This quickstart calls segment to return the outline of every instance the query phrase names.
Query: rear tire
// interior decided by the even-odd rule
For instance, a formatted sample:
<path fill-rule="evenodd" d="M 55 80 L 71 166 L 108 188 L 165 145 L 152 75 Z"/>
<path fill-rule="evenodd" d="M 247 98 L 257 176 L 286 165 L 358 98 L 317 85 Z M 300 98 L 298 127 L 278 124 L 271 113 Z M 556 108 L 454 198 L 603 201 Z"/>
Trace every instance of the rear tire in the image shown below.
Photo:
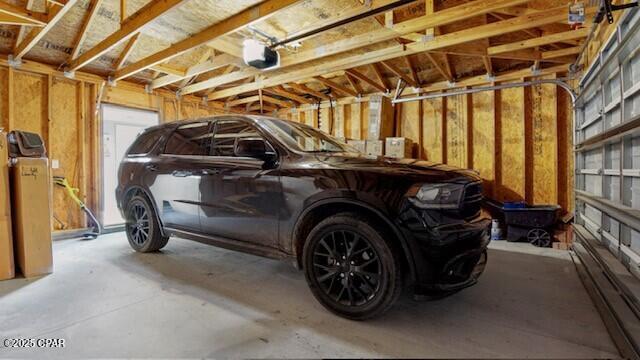
<path fill-rule="evenodd" d="M 395 303 L 402 290 L 402 273 L 399 255 L 392 245 L 385 240 L 383 231 L 376 226 L 374 222 L 356 213 L 340 213 L 324 220 L 314 227 L 307 238 L 303 252 L 303 263 L 306 279 L 313 294 L 322 305 L 333 313 L 352 320 L 364 320 L 382 315 Z"/>
<path fill-rule="evenodd" d="M 126 222 L 125 229 L 130 246 L 136 251 L 145 253 L 157 251 L 161 249 L 167 244 L 169 237 L 162 236 L 161 230 L 153 207 L 145 197 L 141 196 L 134 196 L 128 202 L 126 208 Z"/>

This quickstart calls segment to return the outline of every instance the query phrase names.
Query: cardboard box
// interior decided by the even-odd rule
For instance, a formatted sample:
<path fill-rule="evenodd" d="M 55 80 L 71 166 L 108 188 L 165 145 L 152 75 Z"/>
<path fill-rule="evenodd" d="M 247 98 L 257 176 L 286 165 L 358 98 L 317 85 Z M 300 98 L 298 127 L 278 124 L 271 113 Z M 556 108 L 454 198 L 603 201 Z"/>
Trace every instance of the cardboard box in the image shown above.
<path fill-rule="evenodd" d="M 347 144 L 354 148 L 358 151 L 364 154 L 365 152 L 366 154 L 366 141 L 362 140 L 347 140 Z"/>
<path fill-rule="evenodd" d="M 367 140 L 366 143 L 366 154 L 370 156 L 383 156 L 384 152 L 384 141 L 380 140 Z"/>
<path fill-rule="evenodd" d="M 15 244 L 16 263 L 26 278 L 47 274 L 53 272 L 51 228 L 51 194 L 52 180 L 49 173 L 48 160 L 44 158 L 15 158 L 16 162 L 11 169 L 11 187 L 13 211 L 13 232 Z"/>
<path fill-rule="evenodd" d="M 7 133 L 0 130 L 0 280 L 6 280 L 15 277 L 15 270 L 13 244 L 11 221 L 11 200 L 9 182 L 8 154 Z"/>
<path fill-rule="evenodd" d="M 407 138 L 401 137 L 386 137 L 385 155 L 388 157 L 401 158 L 413 158 L 413 144 L 412 140 Z"/>
<path fill-rule="evenodd" d="M 378 95 L 371 95 L 369 102 L 369 114 L 367 134 L 367 140 L 381 140 L 394 135 L 394 110 L 390 99 L 384 96 Z"/>

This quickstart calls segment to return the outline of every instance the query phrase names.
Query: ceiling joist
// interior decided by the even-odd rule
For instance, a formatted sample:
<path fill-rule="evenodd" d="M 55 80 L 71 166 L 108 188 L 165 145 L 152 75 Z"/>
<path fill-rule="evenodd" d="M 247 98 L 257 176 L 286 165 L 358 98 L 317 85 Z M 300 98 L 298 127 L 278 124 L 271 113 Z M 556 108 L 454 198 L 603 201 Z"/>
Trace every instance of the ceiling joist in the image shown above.
<path fill-rule="evenodd" d="M 428 42 L 420 42 L 403 45 L 393 45 L 372 51 L 364 51 L 348 56 L 292 71 L 281 73 L 259 81 L 214 92 L 208 97 L 212 99 L 218 99 L 250 91 L 254 91 L 262 87 L 269 87 L 289 82 L 293 82 L 331 72 L 374 63 L 391 59 L 440 49 L 507 33 L 533 28 L 560 21 L 568 16 L 566 6 L 562 6 L 510 19 L 489 24 L 485 24 L 439 36 Z M 592 14 L 595 9 L 588 8 L 587 13 Z"/>
<path fill-rule="evenodd" d="M 590 32 L 590 28 L 583 28 L 576 30 L 572 30 L 564 32 L 547 35 L 531 39 L 490 47 L 487 50 L 487 54 L 492 55 L 536 47 L 561 42 L 559 41 L 568 40 L 586 38 Z"/>
<path fill-rule="evenodd" d="M 476 0 L 474 1 L 439 11 L 428 17 L 424 16 L 395 24 L 392 29 L 382 28 L 359 35 L 336 41 L 325 45 L 320 49 L 314 49 L 298 53 L 294 56 L 283 57 L 281 61 L 281 69 L 291 66 L 361 48 L 369 45 L 394 39 L 400 35 L 460 21 L 498 9 L 523 4 L 530 0 Z M 194 93 L 199 91 L 244 79 L 262 73 L 258 69 L 246 68 L 236 72 L 213 78 L 191 85 L 184 89 L 186 94 Z"/>
<path fill-rule="evenodd" d="M 67 71 L 74 71 L 80 69 L 115 47 L 131 38 L 145 26 L 175 7 L 183 3 L 188 0 L 159 0 L 151 2 L 129 17 L 122 24 L 119 30 L 110 35 L 105 39 L 69 63 L 66 68 Z"/>
<path fill-rule="evenodd" d="M 300 0 L 266 0 L 226 19 L 209 27 L 203 31 L 172 45 L 164 50 L 160 51 L 115 72 L 114 79 L 119 80 L 128 77 L 153 66 L 167 61 L 194 48 L 204 45 L 217 38 L 250 25 L 258 21 L 263 20 L 277 12 L 290 6 Z"/>

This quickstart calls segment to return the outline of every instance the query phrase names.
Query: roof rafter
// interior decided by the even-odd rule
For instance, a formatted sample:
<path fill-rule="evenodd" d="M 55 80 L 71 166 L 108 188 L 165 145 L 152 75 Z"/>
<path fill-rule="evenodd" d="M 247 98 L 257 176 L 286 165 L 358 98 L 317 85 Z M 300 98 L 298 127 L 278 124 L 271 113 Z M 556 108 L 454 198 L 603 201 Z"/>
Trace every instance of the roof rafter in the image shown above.
<path fill-rule="evenodd" d="M 72 52 L 70 56 L 70 60 L 74 60 L 79 54 L 85 39 L 88 33 L 87 29 L 88 30 L 95 19 L 103 0 L 91 0 L 88 12 L 80 30 L 75 40 Z"/>
<path fill-rule="evenodd" d="M 384 93 L 389 89 L 382 84 L 374 81 L 369 77 L 354 69 L 350 69 L 346 71 L 346 73 L 362 81 L 367 83 L 379 91 Z"/>
<path fill-rule="evenodd" d="M 56 5 L 49 5 L 49 14 L 47 18 L 47 23 L 44 27 L 32 29 L 16 47 L 13 53 L 14 58 L 20 59 L 25 55 L 54 27 L 75 4 L 79 0 L 68 0 L 63 7 Z"/>
<path fill-rule="evenodd" d="M 138 33 L 131 37 L 116 62 L 114 67 L 116 70 L 120 68 L 124 65 L 131 53 L 136 43 L 139 38 L 140 33 Z"/>
<path fill-rule="evenodd" d="M 321 76 L 314 76 L 313 78 L 327 86 L 337 91 L 347 95 L 350 96 L 354 96 L 354 97 L 358 95 L 356 92 L 346 87 L 331 80 L 325 78 Z"/>
<path fill-rule="evenodd" d="M 391 45 L 374 51 L 364 51 L 326 62 L 320 65 L 314 65 L 285 73 L 280 74 L 255 82 L 217 91 L 211 94 L 210 99 L 216 99 L 250 91 L 263 87 L 267 87 L 321 75 L 330 72 L 365 65 L 398 57 L 436 50 L 479 40 L 488 37 L 540 26 L 559 21 L 567 17 L 567 9 L 564 5 L 531 14 L 498 22 L 473 27 L 439 36 L 428 42 L 411 43 L 404 45 Z M 587 8 L 586 12 L 589 16 L 595 12 L 595 8 Z"/>
<path fill-rule="evenodd" d="M 151 89 L 159 88 L 179 81 L 183 79 L 199 75 L 225 66 L 232 65 L 238 66 L 239 60 L 233 56 L 228 54 L 223 54 L 206 60 L 188 68 L 185 73 L 181 75 L 169 74 L 158 78 L 152 81 L 150 85 Z"/>
<path fill-rule="evenodd" d="M 526 49 L 556 43 L 565 40 L 584 38 L 588 36 L 590 29 L 588 28 L 577 29 L 564 32 L 551 34 L 531 39 L 495 46 L 490 47 L 486 50 L 489 55 L 499 54 L 516 50 Z"/>
<path fill-rule="evenodd" d="M 258 21 L 263 20 L 271 15 L 296 3 L 301 0 L 266 0 L 245 10 L 217 23 L 198 33 L 174 44 L 169 47 L 115 72 L 114 79 L 119 80 L 127 77 L 158 64 L 169 60 L 190 50 L 203 45 L 219 37 L 250 25 Z"/>
<path fill-rule="evenodd" d="M 288 83 L 288 86 L 299 92 L 308 94 L 323 100 L 329 100 L 332 98 L 331 97 L 321 92 L 312 89 L 306 86 L 306 85 L 294 83 L 292 82 L 293 83 Z"/>
<path fill-rule="evenodd" d="M 376 43 L 382 42 L 396 38 L 400 35 L 423 30 L 430 27 L 444 25 L 464 20 L 500 8 L 523 4 L 531 0 L 476 0 L 450 8 L 441 10 L 429 17 L 424 16 L 395 24 L 392 29 L 382 28 L 328 44 L 319 49 L 314 49 L 298 53 L 296 56 L 282 58 L 280 69 L 360 48 Z M 186 94 L 197 92 L 247 78 L 261 73 L 259 69 L 245 68 L 236 72 L 213 78 L 191 85 L 184 89 Z"/>
<path fill-rule="evenodd" d="M 34 26 L 45 26 L 49 20 L 45 14 L 40 13 L 32 11 L 26 8 L 24 8 L 7 3 L 3 1 L 0 1 L 0 14 L 8 15 L 15 20 L 19 20 L 23 21 L 23 24 L 30 24 Z"/>
<path fill-rule="evenodd" d="M 137 33 L 146 25 L 150 23 L 170 10 L 183 3 L 188 0 L 157 0 L 149 3 L 134 14 L 128 17 L 119 30 L 110 35 L 105 39 L 75 59 L 70 62 L 66 68 L 67 71 L 73 71 L 78 70 L 133 36 Z"/>

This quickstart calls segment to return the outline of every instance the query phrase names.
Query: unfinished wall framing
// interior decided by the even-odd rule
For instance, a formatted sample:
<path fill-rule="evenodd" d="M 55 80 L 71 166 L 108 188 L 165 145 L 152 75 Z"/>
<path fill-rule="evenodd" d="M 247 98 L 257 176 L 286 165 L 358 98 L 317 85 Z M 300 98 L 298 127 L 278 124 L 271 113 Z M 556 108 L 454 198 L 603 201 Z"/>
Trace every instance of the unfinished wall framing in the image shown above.
<path fill-rule="evenodd" d="M 413 157 L 459 167 L 475 169 L 483 177 L 486 196 L 499 201 L 525 201 L 531 204 L 559 204 L 566 213 L 573 210 L 572 139 L 572 108 L 570 96 L 555 86 L 546 84 L 527 88 L 513 88 L 403 103 L 395 106 L 395 136 L 406 137 L 414 142 Z M 368 122 L 368 99 L 345 98 L 337 101 L 332 116 L 330 102 L 322 102 L 318 111 L 317 105 L 284 110 L 277 113 L 280 117 L 313 125 L 336 136 L 352 139 L 365 139 Z M 545 78 L 561 77 L 555 74 Z M 320 124 L 315 125 L 318 117 Z"/>
<path fill-rule="evenodd" d="M 17 70 L 0 62 L 0 127 L 8 131 L 16 129 L 37 133 L 41 135 L 45 143 L 50 161 L 53 176 L 65 176 L 73 186 L 77 187 L 81 196 L 92 209 L 99 209 L 100 157 L 100 113 L 96 108 L 99 96 L 102 102 L 156 111 L 160 113 L 161 121 L 173 121 L 181 119 L 206 116 L 224 112 L 217 104 L 211 102 L 206 105 L 196 97 L 187 97 L 179 99 L 169 92 L 158 92 L 148 95 L 140 85 L 119 83 L 117 87 L 105 86 L 101 78 L 88 75 L 82 75 L 73 80 L 46 66 L 29 62 Z M 60 188 L 54 188 L 53 199 L 53 230 L 73 229 L 86 227 L 86 219 L 77 206 Z"/>

